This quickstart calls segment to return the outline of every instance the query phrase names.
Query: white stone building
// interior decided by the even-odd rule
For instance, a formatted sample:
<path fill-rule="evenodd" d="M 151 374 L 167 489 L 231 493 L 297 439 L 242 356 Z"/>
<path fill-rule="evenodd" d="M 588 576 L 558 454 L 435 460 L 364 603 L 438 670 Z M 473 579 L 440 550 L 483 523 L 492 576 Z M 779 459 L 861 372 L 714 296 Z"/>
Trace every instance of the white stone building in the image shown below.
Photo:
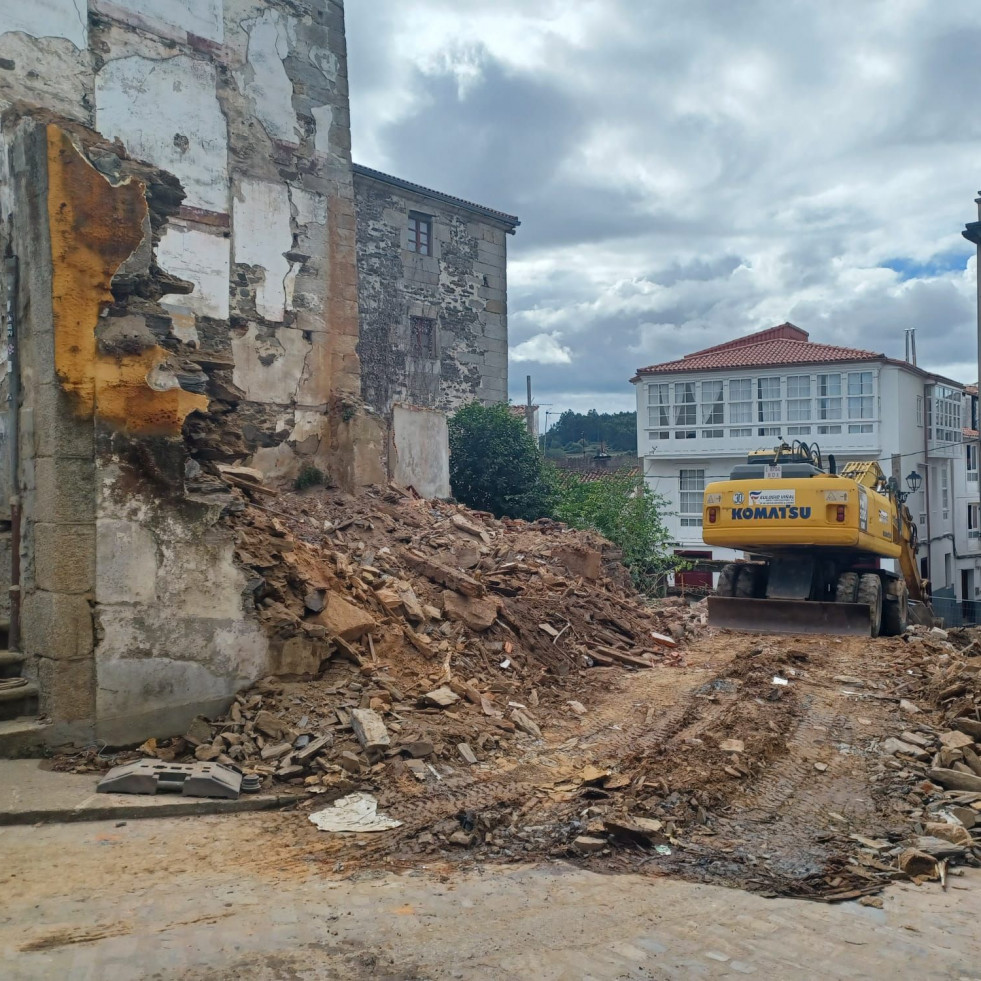
<path fill-rule="evenodd" d="M 961 384 L 876 352 L 811 342 L 808 333 L 788 323 L 692 353 L 678 360 L 641 368 L 632 380 L 637 392 L 638 448 L 649 487 L 668 501 L 668 524 L 680 553 L 693 558 L 725 559 L 738 553 L 704 545 L 701 532 L 702 494 L 706 484 L 723 478 L 754 449 L 800 440 L 819 446 L 826 462 L 832 453 L 838 462 L 874 459 L 907 490 L 907 476 L 916 471 L 924 480 L 907 502 L 919 529 L 921 570 L 937 591 L 973 599 L 981 578 L 977 504 L 968 529 L 968 495 L 978 498 L 976 455 L 969 483 L 964 430 L 971 413 Z"/>

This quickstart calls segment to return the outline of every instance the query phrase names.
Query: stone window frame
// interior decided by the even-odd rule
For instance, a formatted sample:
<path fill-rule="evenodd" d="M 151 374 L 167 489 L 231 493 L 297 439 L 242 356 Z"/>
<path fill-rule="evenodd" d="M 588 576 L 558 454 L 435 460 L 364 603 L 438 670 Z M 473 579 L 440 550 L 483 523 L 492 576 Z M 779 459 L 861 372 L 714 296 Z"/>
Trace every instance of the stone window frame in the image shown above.
<path fill-rule="evenodd" d="M 433 215 L 413 210 L 409 210 L 407 217 L 407 234 L 406 247 L 408 251 L 421 255 L 428 256 L 433 256 Z"/>

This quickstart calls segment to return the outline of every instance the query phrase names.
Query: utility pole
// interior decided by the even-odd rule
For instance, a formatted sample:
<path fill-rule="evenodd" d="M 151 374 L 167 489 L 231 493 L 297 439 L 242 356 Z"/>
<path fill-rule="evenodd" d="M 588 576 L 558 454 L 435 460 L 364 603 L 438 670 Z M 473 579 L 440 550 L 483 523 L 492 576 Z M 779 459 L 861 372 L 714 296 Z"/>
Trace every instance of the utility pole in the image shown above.
<path fill-rule="evenodd" d="M 534 436 L 534 412 L 532 398 L 532 379 L 531 375 L 526 375 L 527 391 L 527 400 L 525 412 L 526 425 L 529 435 Z"/>
<path fill-rule="evenodd" d="M 963 237 L 976 246 L 976 302 L 977 324 L 977 351 L 978 371 L 977 382 L 978 390 L 974 423 L 978 434 L 976 466 L 978 470 L 978 493 L 979 497 L 978 510 L 978 523 L 981 523 L 981 190 L 975 200 L 978 210 L 978 221 L 967 223 L 962 233 Z M 977 540 L 981 545 L 981 536 Z"/>

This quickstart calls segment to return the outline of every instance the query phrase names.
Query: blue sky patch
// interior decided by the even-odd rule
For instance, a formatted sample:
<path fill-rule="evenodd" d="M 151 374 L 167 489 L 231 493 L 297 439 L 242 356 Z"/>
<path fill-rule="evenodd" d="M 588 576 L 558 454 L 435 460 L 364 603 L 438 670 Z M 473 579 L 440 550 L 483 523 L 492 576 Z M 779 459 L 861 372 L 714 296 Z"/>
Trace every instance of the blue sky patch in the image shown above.
<path fill-rule="evenodd" d="M 898 273 L 903 281 L 916 278 L 932 278 L 954 271 L 960 271 L 966 268 L 967 261 L 972 252 L 953 251 L 936 254 L 923 262 L 906 257 L 891 258 L 880 263 L 880 267 L 890 269 Z"/>

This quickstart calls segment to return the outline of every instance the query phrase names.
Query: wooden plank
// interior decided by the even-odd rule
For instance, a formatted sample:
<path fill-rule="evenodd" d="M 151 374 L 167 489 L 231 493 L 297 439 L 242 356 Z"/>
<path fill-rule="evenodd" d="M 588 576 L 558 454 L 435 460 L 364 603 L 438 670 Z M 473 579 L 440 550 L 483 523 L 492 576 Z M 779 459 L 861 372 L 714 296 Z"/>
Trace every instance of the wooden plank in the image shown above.
<path fill-rule="evenodd" d="M 605 656 L 619 663 L 631 666 L 650 669 L 654 666 L 651 662 L 611 648 L 604 647 L 599 649 Z"/>

